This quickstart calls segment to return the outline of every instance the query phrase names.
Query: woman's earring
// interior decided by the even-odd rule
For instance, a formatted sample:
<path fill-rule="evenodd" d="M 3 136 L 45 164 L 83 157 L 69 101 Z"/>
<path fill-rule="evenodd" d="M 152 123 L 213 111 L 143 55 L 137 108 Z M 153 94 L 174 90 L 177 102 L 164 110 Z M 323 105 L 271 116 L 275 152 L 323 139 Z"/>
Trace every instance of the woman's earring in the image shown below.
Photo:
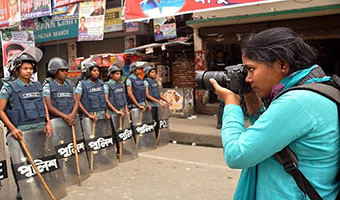
<path fill-rule="evenodd" d="M 282 70 L 283 74 L 285 71 L 286 70 Z"/>

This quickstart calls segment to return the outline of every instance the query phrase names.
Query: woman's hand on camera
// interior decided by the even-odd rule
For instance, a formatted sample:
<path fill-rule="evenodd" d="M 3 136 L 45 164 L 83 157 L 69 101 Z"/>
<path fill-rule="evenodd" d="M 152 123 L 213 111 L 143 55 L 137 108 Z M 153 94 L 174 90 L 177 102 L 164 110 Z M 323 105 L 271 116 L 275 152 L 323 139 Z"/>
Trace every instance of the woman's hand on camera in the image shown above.
<path fill-rule="evenodd" d="M 252 90 L 252 91 L 245 93 L 244 94 L 244 99 L 246 103 L 247 109 L 249 116 L 253 115 L 257 111 L 263 106 L 262 102 L 261 97 L 258 96 L 257 93 Z"/>
<path fill-rule="evenodd" d="M 211 78 L 209 80 L 211 84 L 214 88 L 215 89 L 215 93 L 219 96 L 224 100 L 225 104 L 231 104 L 240 105 L 240 103 L 241 99 L 239 95 L 236 94 L 230 90 L 226 88 L 220 86 L 215 79 Z"/>

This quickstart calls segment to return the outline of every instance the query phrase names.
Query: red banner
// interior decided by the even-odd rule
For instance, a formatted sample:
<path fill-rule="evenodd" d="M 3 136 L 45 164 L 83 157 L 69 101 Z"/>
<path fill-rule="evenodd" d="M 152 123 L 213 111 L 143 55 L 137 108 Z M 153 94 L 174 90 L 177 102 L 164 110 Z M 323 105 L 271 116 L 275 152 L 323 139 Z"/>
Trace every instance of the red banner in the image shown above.
<path fill-rule="evenodd" d="M 1 1 L 0 2 L 0 27 L 4 27 L 9 25 L 9 16 L 10 18 L 9 4 L 7 0 L 3 0 Z"/>
<path fill-rule="evenodd" d="M 279 1 L 283 0 L 159 0 L 126 0 L 125 17 L 125 22 L 134 21 L 139 21 L 147 19 L 158 18 L 162 17 L 178 15 L 187 13 L 198 12 L 236 7 L 255 4 L 263 3 L 267 3 Z"/>

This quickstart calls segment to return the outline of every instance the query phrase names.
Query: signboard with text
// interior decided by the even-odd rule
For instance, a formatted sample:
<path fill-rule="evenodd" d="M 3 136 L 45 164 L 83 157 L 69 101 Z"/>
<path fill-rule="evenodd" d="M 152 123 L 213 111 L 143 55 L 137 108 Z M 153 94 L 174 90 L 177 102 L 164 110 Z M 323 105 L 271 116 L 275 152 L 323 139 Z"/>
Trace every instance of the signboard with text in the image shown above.
<path fill-rule="evenodd" d="M 78 21 L 77 19 L 58 21 L 53 21 L 46 17 L 45 17 L 41 19 L 43 20 L 35 20 L 35 32 L 34 30 L 35 39 L 36 43 L 58 40 L 77 37 L 78 35 Z"/>

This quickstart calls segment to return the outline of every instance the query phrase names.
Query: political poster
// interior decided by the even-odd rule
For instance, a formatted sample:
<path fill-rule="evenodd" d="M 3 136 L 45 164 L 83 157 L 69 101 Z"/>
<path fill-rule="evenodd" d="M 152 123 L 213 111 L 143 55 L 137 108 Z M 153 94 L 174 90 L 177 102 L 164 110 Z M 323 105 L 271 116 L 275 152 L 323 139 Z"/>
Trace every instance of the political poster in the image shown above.
<path fill-rule="evenodd" d="M 177 37 L 176 28 L 175 18 L 172 16 L 168 16 L 170 17 L 160 18 L 154 19 L 154 37 L 155 41 L 173 39 Z"/>
<path fill-rule="evenodd" d="M 74 19 L 78 19 L 79 11 L 79 3 L 76 3 L 72 4 L 68 4 L 68 5 L 56 8 L 53 8 L 53 12 L 52 21 L 70 20 Z"/>
<path fill-rule="evenodd" d="M 107 9 L 105 12 L 105 16 L 104 31 L 105 33 L 108 32 L 120 31 L 123 30 L 123 26 L 121 18 L 121 13 L 122 9 L 120 8 L 114 8 L 110 9 Z"/>
<path fill-rule="evenodd" d="M 106 1 L 104 0 L 86 0 L 80 3 L 79 18 L 78 40 L 79 41 L 86 41 L 103 40 L 104 35 L 104 31 L 105 9 L 105 5 Z"/>
<path fill-rule="evenodd" d="M 132 36 L 125 36 L 125 49 L 131 49 L 136 47 L 136 36 L 134 35 L 130 35 Z"/>
<path fill-rule="evenodd" d="M 29 46 L 35 46 L 34 35 L 33 31 L 10 31 L 2 30 L 1 33 L 2 50 L 3 58 L 3 65 L 4 77 L 8 77 L 11 75 L 10 74 L 6 66 L 7 61 L 12 58 L 19 53 Z M 32 77 L 34 81 L 38 81 L 36 72 Z"/>
<path fill-rule="evenodd" d="M 129 23 L 125 23 L 126 27 L 126 32 L 137 32 L 139 29 L 139 23 L 137 22 L 127 22 Z"/>
<path fill-rule="evenodd" d="M 54 8 L 62 7 L 67 5 L 72 4 L 83 1 L 84 0 L 52 0 L 53 9 Z"/>
<path fill-rule="evenodd" d="M 21 20 L 31 19 L 45 16 L 49 16 L 52 15 L 51 2 L 50 0 L 20 0 L 20 6 L 21 16 Z"/>
<path fill-rule="evenodd" d="M 230 8 L 249 5 L 253 5 L 263 3 L 268 3 L 275 2 L 283 0 L 170 0 L 130 0 L 126 1 L 125 14 L 125 22 L 136 21 L 141 21 L 147 19 L 161 18 L 162 17 L 180 15 L 188 13 L 207 11 L 222 9 Z"/>
<path fill-rule="evenodd" d="M 9 10 L 8 1 L 4 0 L 6 1 L 0 1 L 0 27 L 5 27 L 9 25 Z"/>
<path fill-rule="evenodd" d="M 11 26 L 17 24 L 19 24 L 21 20 L 19 5 L 19 0 L 2 0 L 0 3 L 0 27 L 6 27 Z"/>

